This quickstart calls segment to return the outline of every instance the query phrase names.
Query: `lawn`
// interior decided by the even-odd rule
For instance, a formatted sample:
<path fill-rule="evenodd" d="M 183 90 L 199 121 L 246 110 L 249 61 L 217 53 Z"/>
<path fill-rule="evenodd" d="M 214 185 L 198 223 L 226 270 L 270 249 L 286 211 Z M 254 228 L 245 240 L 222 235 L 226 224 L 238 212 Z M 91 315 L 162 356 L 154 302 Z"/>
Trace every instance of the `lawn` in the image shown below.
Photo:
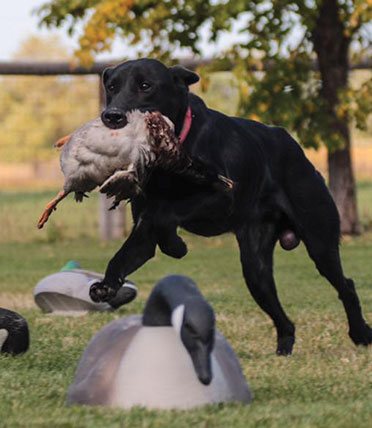
<path fill-rule="evenodd" d="M 174 260 L 159 254 L 131 277 L 140 288 L 138 299 L 117 312 L 108 314 L 91 314 L 77 318 L 56 317 L 41 314 L 33 304 L 32 289 L 40 278 L 57 270 L 69 259 L 79 260 L 85 268 L 102 271 L 120 242 L 101 243 L 95 238 L 97 201 L 94 197 L 78 208 L 69 200 L 54 214 L 54 220 L 41 232 L 34 230 L 38 212 L 51 195 L 49 192 L 24 194 L 0 193 L 0 306 L 14 308 L 29 320 L 31 332 L 31 348 L 27 354 L 18 358 L 0 357 L 0 427 L 183 427 L 363 427 L 372 425 L 372 349 L 355 348 L 348 338 L 345 316 L 335 292 L 317 273 L 302 246 L 289 254 L 277 248 L 275 269 L 279 293 L 284 306 L 297 327 L 297 341 L 292 358 L 275 357 L 275 333 L 270 321 L 255 304 L 247 291 L 241 274 L 236 244 L 232 236 L 204 239 L 184 234 L 190 250 L 184 260 Z M 66 390 L 72 379 L 79 358 L 88 341 L 96 331 L 113 319 L 142 311 L 146 299 L 155 281 L 169 273 L 189 274 L 195 280 L 216 311 L 218 327 L 228 339 L 236 351 L 255 396 L 252 406 L 230 405 L 211 406 L 188 412 L 151 412 L 139 408 L 129 412 L 111 409 L 65 406 Z M 368 233 L 361 238 L 343 240 L 342 255 L 346 274 L 355 279 L 366 317 L 372 324 L 372 235 Z M 372 184 L 365 183 L 359 187 L 361 210 L 365 224 L 372 213 Z"/>

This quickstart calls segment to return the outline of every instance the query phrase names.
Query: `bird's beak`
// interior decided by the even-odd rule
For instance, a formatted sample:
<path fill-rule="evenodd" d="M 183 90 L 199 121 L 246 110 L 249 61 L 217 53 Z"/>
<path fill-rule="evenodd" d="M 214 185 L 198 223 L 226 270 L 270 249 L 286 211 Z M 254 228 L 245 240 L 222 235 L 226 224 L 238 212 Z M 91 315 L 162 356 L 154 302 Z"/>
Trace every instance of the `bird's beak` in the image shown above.
<path fill-rule="evenodd" d="M 194 366 L 195 371 L 200 382 L 205 385 L 209 385 L 211 383 L 213 375 L 211 365 L 211 356 L 210 352 L 205 344 L 198 343 L 198 346 L 193 349 L 190 353 L 191 358 Z"/>

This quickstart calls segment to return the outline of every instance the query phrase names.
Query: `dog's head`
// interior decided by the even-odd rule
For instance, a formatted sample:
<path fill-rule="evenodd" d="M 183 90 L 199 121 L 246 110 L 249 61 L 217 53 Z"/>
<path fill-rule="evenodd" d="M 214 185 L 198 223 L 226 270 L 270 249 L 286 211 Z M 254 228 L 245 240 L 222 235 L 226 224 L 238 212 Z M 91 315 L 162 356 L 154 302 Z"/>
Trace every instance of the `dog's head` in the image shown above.
<path fill-rule="evenodd" d="M 143 111 L 158 111 L 172 120 L 178 132 L 182 125 L 184 116 L 188 105 L 188 87 L 199 80 L 198 74 L 179 66 L 169 68 L 157 60 L 151 59 L 140 59 L 126 62 L 114 67 L 106 69 L 103 74 L 103 83 L 106 94 L 106 107 L 101 116 L 103 122 L 107 127 L 115 129 L 124 127 L 127 123 L 125 114 L 129 111 L 136 109 Z"/>

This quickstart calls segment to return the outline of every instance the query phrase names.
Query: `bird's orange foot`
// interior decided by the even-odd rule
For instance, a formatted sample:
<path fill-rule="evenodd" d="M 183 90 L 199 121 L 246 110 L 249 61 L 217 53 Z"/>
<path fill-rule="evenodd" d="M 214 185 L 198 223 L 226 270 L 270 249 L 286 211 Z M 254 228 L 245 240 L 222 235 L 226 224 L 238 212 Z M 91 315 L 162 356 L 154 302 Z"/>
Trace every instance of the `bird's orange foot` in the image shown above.
<path fill-rule="evenodd" d="M 51 214 L 56 208 L 58 203 L 68 195 L 65 191 L 60 191 L 55 198 L 54 198 L 47 204 L 40 217 L 37 225 L 38 229 L 42 229 L 44 225 L 48 220 Z"/>

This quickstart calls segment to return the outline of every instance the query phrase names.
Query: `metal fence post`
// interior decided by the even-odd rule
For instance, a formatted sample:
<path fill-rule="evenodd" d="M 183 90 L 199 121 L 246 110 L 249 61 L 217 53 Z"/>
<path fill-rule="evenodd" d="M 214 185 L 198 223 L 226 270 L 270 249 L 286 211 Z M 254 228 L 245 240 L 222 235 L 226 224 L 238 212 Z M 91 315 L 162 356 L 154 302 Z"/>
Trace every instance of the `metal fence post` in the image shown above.
<path fill-rule="evenodd" d="M 126 230 L 126 208 L 124 202 L 114 210 L 109 211 L 112 201 L 103 194 L 99 194 L 99 234 L 101 239 L 105 241 L 113 239 L 119 239 L 124 237 Z M 99 106 L 100 114 L 103 109 L 105 104 L 105 100 L 104 91 L 101 79 L 99 79 Z"/>

